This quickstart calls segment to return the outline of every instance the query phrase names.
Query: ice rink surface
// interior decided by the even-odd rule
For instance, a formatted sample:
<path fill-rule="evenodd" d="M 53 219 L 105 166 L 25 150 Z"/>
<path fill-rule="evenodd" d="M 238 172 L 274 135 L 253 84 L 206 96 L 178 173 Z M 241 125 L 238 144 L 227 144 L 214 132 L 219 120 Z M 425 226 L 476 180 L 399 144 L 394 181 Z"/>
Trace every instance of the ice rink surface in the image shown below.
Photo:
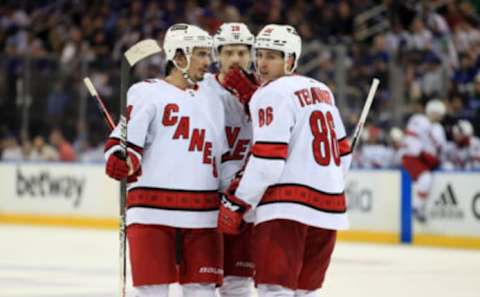
<path fill-rule="evenodd" d="M 118 269 L 118 235 L 115 231 L 0 225 L 0 297 L 117 297 L 119 284 Z M 480 250 L 443 249 L 393 245 L 378 245 L 340 242 L 335 250 L 330 268 L 323 288 L 317 296 L 341 297 L 480 297 Z M 172 296 L 177 297 L 181 296 L 174 287 Z M 133 297 L 132 291 L 129 285 L 128 296 Z"/>

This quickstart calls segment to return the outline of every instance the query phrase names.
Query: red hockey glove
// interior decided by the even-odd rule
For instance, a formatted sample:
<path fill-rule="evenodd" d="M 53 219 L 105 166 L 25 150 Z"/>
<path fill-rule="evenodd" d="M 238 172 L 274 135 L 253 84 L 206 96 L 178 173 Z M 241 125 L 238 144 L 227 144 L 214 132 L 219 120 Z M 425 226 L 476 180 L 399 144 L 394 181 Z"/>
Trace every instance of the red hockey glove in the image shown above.
<path fill-rule="evenodd" d="M 122 180 L 128 177 L 127 182 L 132 182 L 136 181 L 138 177 L 141 173 L 140 163 L 137 157 L 131 153 L 128 153 L 128 160 L 125 159 L 119 151 L 118 151 L 109 156 L 106 165 L 106 174 L 112 178 L 118 180 Z"/>
<path fill-rule="evenodd" d="M 238 98 L 240 102 L 244 105 L 248 105 L 249 102 L 253 94 L 259 87 L 259 83 L 257 79 L 254 74 L 249 74 L 241 68 L 236 67 L 228 71 L 225 76 L 223 82 L 223 86 L 234 93 Z"/>
<path fill-rule="evenodd" d="M 227 234 L 239 234 L 246 225 L 243 219 L 245 213 L 252 207 L 233 195 L 223 194 L 222 197 L 218 219 L 218 228 L 219 232 Z"/>
<path fill-rule="evenodd" d="M 243 168 L 237 172 L 234 177 L 231 181 L 225 192 L 227 195 L 234 195 L 236 190 L 238 187 L 240 182 L 243 175 L 244 170 Z"/>
<path fill-rule="evenodd" d="M 421 152 L 420 157 L 423 162 L 424 163 L 428 166 L 430 170 L 432 170 L 436 168 L 440 165 L 440 160 L 435 156 L 429 153 L 425 152 Z"/>

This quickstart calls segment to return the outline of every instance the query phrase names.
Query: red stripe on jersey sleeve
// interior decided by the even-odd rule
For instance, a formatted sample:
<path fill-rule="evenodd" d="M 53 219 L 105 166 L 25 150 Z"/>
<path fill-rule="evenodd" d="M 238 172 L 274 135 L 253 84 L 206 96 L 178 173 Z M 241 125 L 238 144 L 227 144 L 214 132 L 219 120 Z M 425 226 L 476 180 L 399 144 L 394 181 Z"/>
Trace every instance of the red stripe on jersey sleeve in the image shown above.
<path fill-rule="evenodd" d="M 108 150 L 117 145 L 120 145 L 120 139 L 111 137 L 113 138 L 111 138 L 108 139 L 104 147 L 104 152 L 108 151 Z M 142 156 L 143 156 L 143 148 L 134 144 L 130 142 L 128 142 L 127 145 L 127 147 L 138 153 Z"/>
<path fill-rule="evenodd" d="M 351 153 L 351 148 L 349 140 L 346 137 L 341 139 L 338 142 L 339 146 L 340 156 L 342 156 L 347 155 Z"/>
<path fill-rule="evenodd" d="M 117 138 L 109 138 L 106 143 L 104 147 L 104 152 L 105 152 L 112 148 L 113 146 L 120 145 L 120 140 Z"/>
<path fill-rule="evenodd" d="M 141 147 L 134 144 L 130 142 L 128 142 L 127 145 L 127 147 L 133 150 L 138 153 L 142 156 L 143 156 L 143 151 L 145 150 Z"/>
<path fill-rule="evenodd" d="M 286 143 L 278 143 L 260 142 L 256 142 L 252 147 L 251 151 L 254 156 L 259 158 L 276 159 L 286 159 L 288 155 L 288 144 Z"/>

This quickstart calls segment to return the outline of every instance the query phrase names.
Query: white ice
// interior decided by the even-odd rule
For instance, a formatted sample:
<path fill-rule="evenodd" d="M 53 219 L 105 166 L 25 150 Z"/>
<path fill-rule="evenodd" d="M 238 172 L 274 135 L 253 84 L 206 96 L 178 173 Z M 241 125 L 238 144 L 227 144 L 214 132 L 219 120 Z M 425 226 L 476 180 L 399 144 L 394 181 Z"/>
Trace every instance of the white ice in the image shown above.
<path fill-rule="evenodd" d="M 118 248 L 118 235 L 115 231 L 0 225 L 0 297 L 119 297 Z M 340 242 L 336 247 L 323 289 L 319 291 L 318 296 L 343 297 L 480 297 L 480 251 L 472 250 L 429 248 L 395 245 L 378 245 Z M 179 297 L 178 289 L 172 288 L 172 296 Z M 129 283 L 128 295 L 133 296 Z"/>

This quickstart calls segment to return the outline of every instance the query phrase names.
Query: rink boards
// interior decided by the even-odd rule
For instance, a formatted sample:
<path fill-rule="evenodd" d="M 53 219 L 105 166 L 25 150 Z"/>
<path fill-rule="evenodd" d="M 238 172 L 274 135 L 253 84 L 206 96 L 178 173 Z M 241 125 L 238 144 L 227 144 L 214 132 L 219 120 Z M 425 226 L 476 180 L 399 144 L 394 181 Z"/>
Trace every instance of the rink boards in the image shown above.
<path fill-rule="evenodd" d="M 480 173 L 450 172 L 435 172 L 434 183 L 428 206 L 428 222 L 424 225 L 412 221 L 410 201 L 415 192 L 407 175 L 399 170 L 354 170 L 348 174 L 346 189 L 351 229 L 340 232 L 339 239 L 347 240 L 392 243 L 408 243 L 457 247 L 480 248 Z M 84 165 L 80 164 L 44 163 L 0 163 L 0 223 L 59 225 L 78 227 L 117 228 L 119 184 L 105 177 L 103 165 L 97 164 Z"/>

